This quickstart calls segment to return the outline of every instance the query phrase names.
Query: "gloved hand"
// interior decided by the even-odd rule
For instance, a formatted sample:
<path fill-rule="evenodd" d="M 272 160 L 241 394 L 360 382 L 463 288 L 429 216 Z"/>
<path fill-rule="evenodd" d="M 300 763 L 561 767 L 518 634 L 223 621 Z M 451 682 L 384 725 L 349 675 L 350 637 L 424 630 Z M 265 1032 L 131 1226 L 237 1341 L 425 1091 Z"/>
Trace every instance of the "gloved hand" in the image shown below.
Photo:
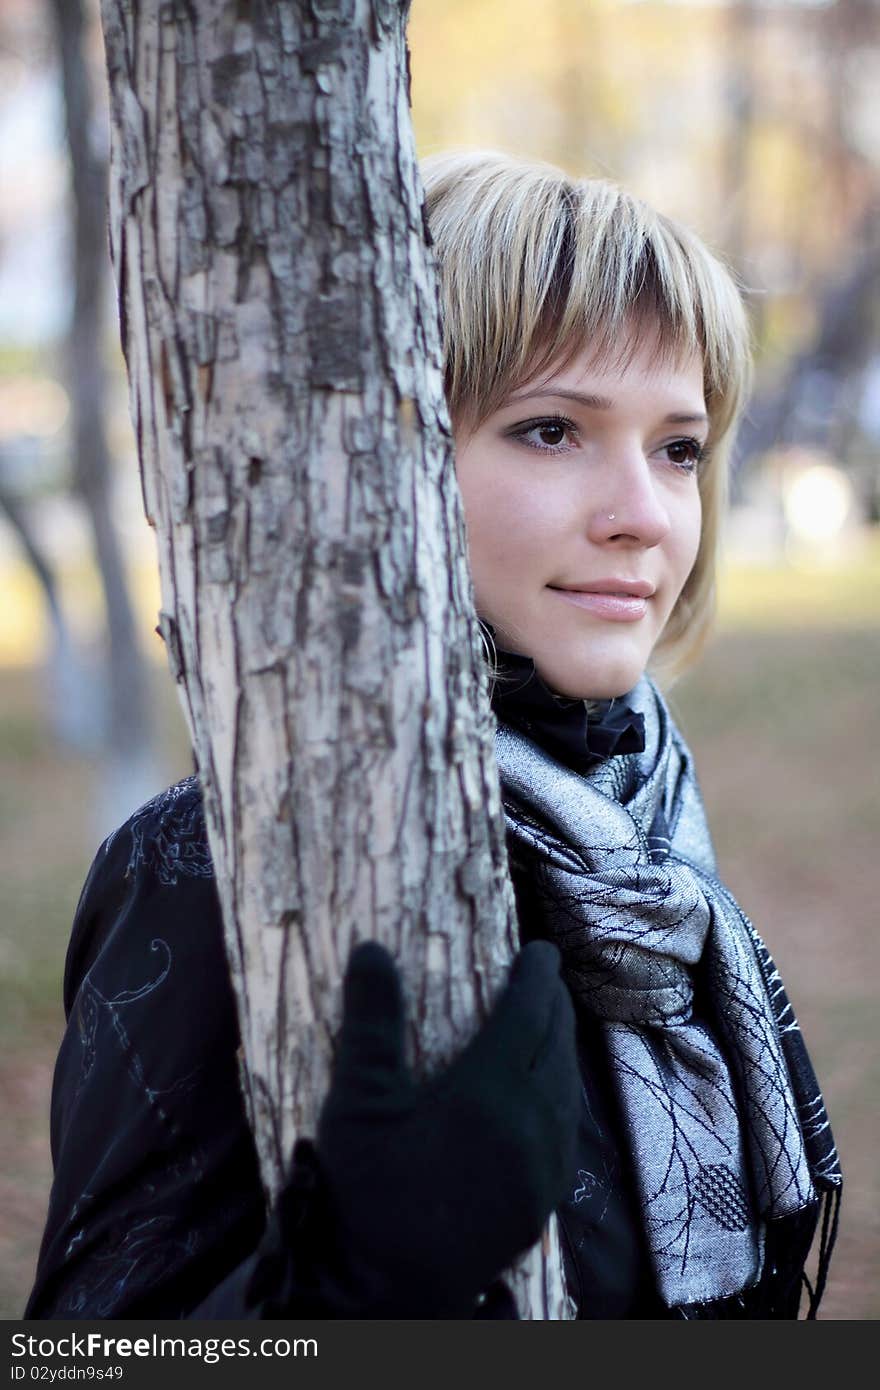
<path fill-rule="evenodd" d="M 344 983 L 344 1013 L 332 1083 L 320 1116 L 315 1151 L 333 1222 L 340 1276 L 361 1317 L 470 1317 L 479 1294 L 540 1236 L 544 1223 L 563 1197 L 573 1170 L 580 1091 L 573 1006 L 559 974 L 559 953 L 549 942 L 529 942 L 515 959 L 508 982 L 487 1021 L 457 1059 L 439 1075 L 424 1083 L 416 1082 L 404 1059 L 404 1005 L 399 974 L 389 953 L 375 942 L 364 943 L 352 952 Z"/>

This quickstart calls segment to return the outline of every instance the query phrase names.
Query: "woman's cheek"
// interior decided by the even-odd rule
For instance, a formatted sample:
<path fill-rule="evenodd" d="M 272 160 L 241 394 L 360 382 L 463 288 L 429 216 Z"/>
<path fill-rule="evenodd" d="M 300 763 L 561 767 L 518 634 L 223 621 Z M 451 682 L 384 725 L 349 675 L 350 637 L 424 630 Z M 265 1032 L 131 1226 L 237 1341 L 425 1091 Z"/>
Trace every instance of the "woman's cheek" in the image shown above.
<path fill-rule="evenodd" d="M 689 576 L 696 562 L 699 552 L 702 530 L 702 507 L 698 493 L 694 506 L 691 521 L 690 546 L 689 545 L 686 579 Z"/>

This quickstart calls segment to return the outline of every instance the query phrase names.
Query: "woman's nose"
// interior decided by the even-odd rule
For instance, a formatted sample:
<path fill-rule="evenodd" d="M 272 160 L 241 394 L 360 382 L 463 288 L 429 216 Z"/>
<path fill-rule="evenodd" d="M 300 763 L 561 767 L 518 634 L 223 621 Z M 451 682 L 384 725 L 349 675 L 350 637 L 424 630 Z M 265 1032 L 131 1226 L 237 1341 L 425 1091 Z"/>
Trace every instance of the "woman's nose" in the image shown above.
<path fill-rule="evenodd" d="M 648 547 L 658 545 L 669 532 L 671 525 L 669 511 L 647 460 L 640 454 L 637 459 L 619 460 L 610 464 L 604 486 L 590 499 L 591 507 L 588 523 L 589 538 L 596 543 L 606 544 L 610 542 Z"/>

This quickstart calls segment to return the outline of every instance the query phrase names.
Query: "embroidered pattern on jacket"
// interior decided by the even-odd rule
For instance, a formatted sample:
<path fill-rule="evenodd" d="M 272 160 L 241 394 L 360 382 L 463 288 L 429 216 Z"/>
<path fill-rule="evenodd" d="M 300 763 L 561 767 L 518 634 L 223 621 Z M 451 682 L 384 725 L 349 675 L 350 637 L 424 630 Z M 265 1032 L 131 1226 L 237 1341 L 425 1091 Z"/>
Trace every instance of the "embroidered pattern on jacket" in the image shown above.
<path fill-rule="evenodd" d="M 164 886 L 176 886 L 179 877 L 213 879 L 214 871 L 207 836 L 200 788 L 196 776 L 191 775 L 150 800 L 132 816 L 127 826 L 132 836 L 131 854 L 126 869 L 126 878 L 143 865 L 150 869 Z"/>

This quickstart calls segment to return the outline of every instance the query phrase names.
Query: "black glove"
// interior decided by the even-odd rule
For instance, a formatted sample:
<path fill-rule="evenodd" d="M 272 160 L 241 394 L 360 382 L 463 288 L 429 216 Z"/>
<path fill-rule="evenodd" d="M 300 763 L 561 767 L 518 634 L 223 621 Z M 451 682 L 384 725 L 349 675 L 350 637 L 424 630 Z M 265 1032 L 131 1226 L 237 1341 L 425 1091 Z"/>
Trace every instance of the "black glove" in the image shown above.
<path fill-rule="evenodd" d="M 333 1219 L 342 1282 L 361 1311 L 350 1316 L 391 1317 L 470 1317 L 477 1298 L 521 1251 L 536 1242 L 548 1217 L 564 1196 L 573 1168 L 580 1090 L 573 1009 L 568 991 L 559 976 L 559 951 L 549 943 L 536 940 L 522 949 L 490 1017 L 458 1058 L 440 1076 L 417 1084 L 404 1060 L 404 1005 L 398 972 L 387 950 L 370 941 L 353 950 L 345 977 L 343 1020 L 332 1084 L 319 1118 L 317 1158 Z"/>

